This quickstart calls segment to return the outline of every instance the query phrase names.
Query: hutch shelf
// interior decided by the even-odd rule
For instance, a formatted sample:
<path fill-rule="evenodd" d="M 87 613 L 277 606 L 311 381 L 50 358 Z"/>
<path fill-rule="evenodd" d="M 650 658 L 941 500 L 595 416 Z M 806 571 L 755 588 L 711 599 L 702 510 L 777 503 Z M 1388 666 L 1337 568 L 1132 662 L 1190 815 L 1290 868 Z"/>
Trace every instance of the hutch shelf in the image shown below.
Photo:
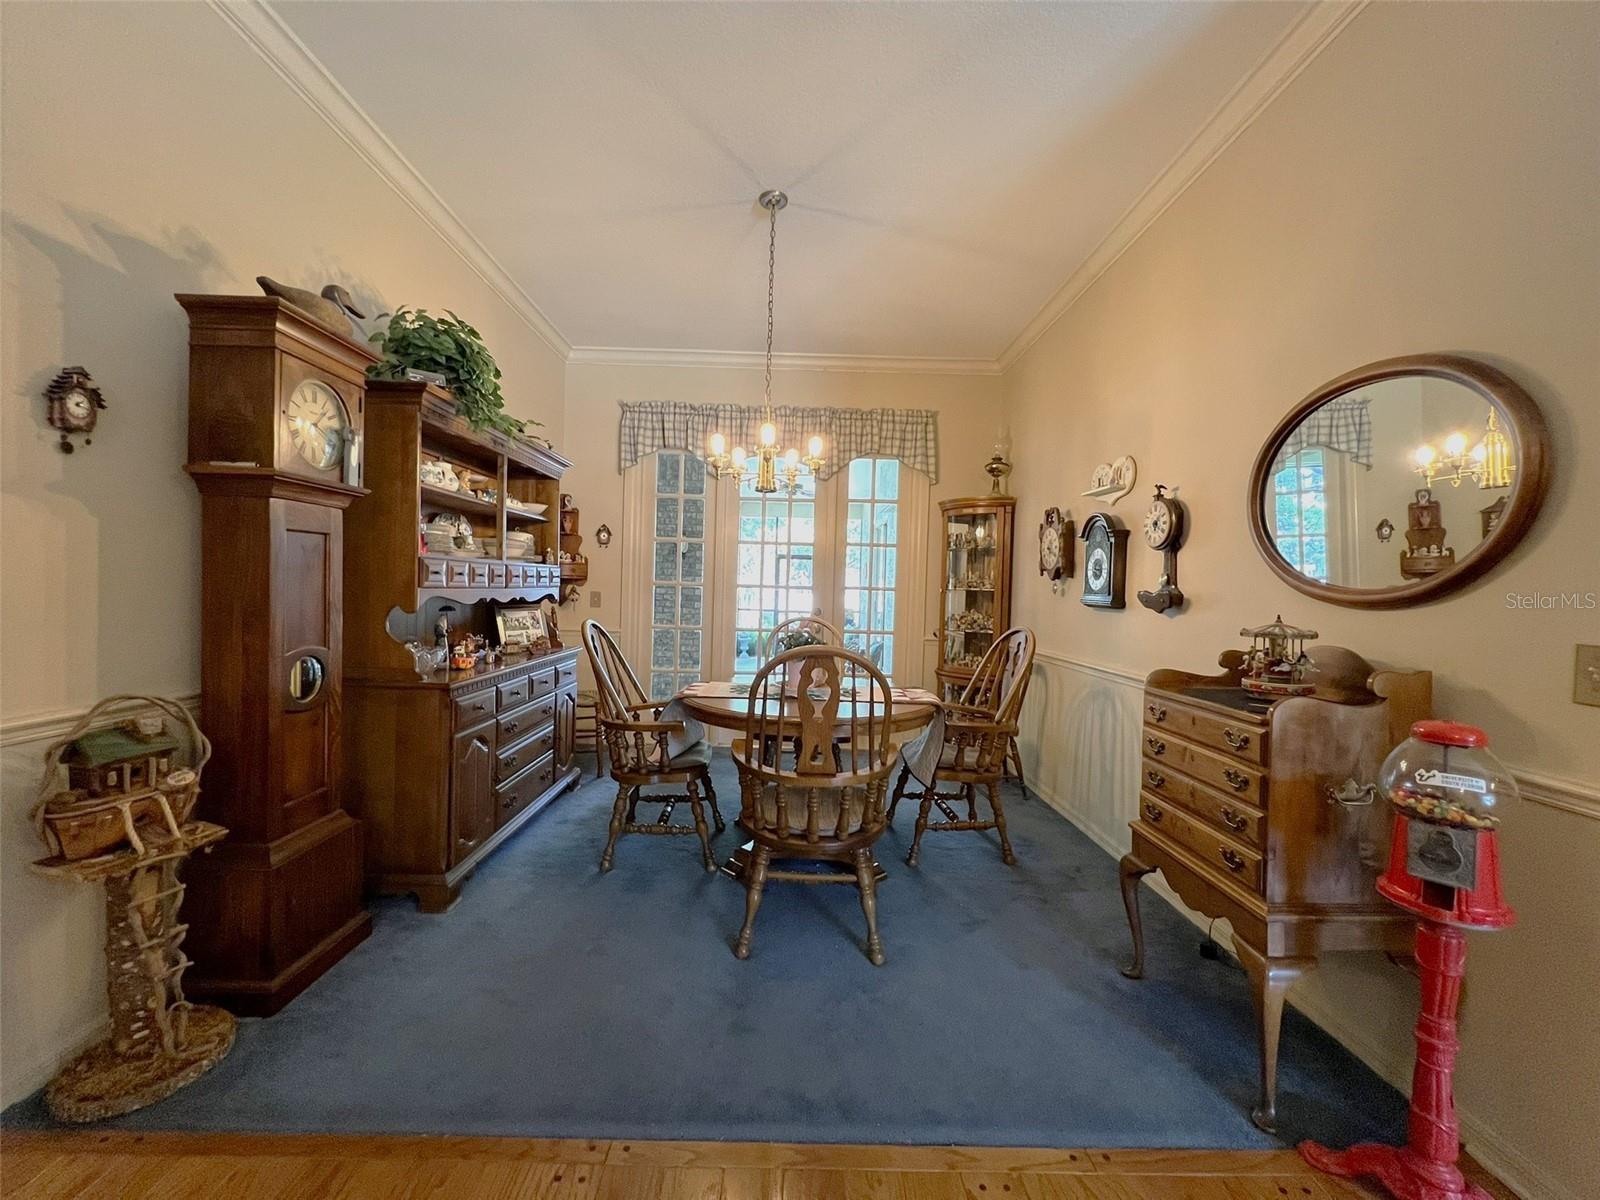
<path fill-rule="evenodd" d="M 455 902 L 465 881 L 490 852 L 579 778 L 573 764 L 578 650 L 555 646 L 547 653 L 419 677 L 405 640 L 433 643 L 435 622 L 444 616 L 452 633 L 494 635 L 495 606 L 559 598 L 561 568 L 541 560 L 559 548 L 557 523 L 522 508 L 543 503 L 546 514 L 558 512 L 560 476 L 571 464 L 555 452 L 470 427 L 456 412 L 448 392 L 420 383 L 373 381 L 368 384 L 365 435 L 367 496 L 350 508 L 346 526 L 345 796 L 365 823 L 368 884 L 380 892 L 414 893 L 423 911 L 442 911 Z M 439 512 L 467 518 L 476 541 L 487 544 L 496 554 L 428 553 L 421 527 Z M 421 462 L 445 460 L 493 499 L 421 483 Z M 508 531 L 528 549 L 512 557 Z"/>
<path fill-rule="evenodd" d="M 940 504 L 945 540 L 940 614 L 938 680 L 947 700 L 960 694 L 972 676 L 974 668 L 995 637 L 1009 626 L 1011 610 L 1011 569 L 1015 498 L 995 495 L 979 498 L 943 500 Z"/>

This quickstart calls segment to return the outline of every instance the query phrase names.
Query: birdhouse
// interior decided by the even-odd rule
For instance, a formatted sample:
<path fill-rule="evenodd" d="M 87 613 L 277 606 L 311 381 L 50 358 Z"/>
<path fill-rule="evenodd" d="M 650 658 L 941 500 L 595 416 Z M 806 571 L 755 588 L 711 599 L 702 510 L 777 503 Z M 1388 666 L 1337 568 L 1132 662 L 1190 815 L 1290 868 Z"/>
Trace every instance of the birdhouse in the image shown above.
<path fill-rule="evenodd" d="M 155 788 L 172 770 L 172 759 L 179 746 L 161 725 L 153 734 L 134 724 L 91 731 L 80 736 L 63 754 L 62 760 L 68 769 L 70 787 L 93 798 L 104 798 Z"/>

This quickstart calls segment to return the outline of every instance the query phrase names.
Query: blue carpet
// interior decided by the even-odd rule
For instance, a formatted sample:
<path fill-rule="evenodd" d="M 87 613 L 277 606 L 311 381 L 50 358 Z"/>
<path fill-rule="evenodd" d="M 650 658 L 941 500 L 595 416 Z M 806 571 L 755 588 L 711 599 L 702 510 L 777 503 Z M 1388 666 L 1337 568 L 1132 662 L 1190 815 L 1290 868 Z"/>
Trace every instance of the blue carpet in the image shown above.
<path fill-rule="evenodd" d="M 735 961 L 729 948 L 742 918 L 744 890 L 728 878 L 703 873 L 695 839 L 623 838 L 612 874 L 596 873 L 613 788 L 593 779 L 557 802 L 482 866 L 451 913 L 421 916 L 408 899 L 376 902 L 374 935 L 275 1018 L 243 1021 L 233 1054 L 203 1079 L 163 1103 L 109 1124 L 137 1130 L 350 1132 L 1104 1147 L 1262 1147 L 1280 1144 L 1250 1125 L 1257 1048 L 1244 973 L 1234 963 L 1200 958 L 1197 930 L 1158 898 L 1146 893 L 1147 979 L 1133 983 L 1117 973 L 1129 947 L 1113 860 L 1039 801 L 1009 789 L 1008 815 L 1020 866 L 1006 869 L 991 836 L 928 835 L 917 871 L 902 864 L 915 814 L 903 808 L 878 853 L 891 875 L 878 894 L 888 965 L 874 969 L 863 955 L 864 926 L 854 888 L 769 885 L 748 962 Z M 1281 1142 L 1313 1137 L 1335 1144 L 1404 1136 L 1403 1098 L 1318 1029 L 1294 1012 L 1286 1015 L 1279 1092 Z M 734 847 L 737 786 L 731 761 L 719 754 L 714 775 L 729 829 L 715 844 L 720 858 Z M 3 1114 L 8 1127 L 49 1124 L 38 1096 Z"/>

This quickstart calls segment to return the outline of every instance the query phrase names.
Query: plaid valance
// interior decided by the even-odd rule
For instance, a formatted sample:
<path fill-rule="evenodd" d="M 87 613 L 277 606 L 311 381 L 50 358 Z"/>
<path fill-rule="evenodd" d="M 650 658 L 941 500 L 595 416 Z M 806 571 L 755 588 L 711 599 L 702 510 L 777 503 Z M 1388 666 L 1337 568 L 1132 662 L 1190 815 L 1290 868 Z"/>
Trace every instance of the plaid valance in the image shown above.
<path fill-rule="evenodd" d="M 1305 447 L 1322 447 L 1347 454 L 1355 462 L 1370 469 L 1372 465 L 1372 429 L 1368 398 L 1338 397 L 1320 406 L 1302 420 L 1285 441 L 1278 455 L 1278 465 Z"/>
<path fill-rule="evenodd" d="M 894 458 L 938 482 L 937 414 L 933 410 L 774 406 L 780 449 L 792 446 L 805 453 L 805 439 L 814 434 L 822 436 L 827 463 L 820 476 L 828 479 L 855 458 L 868 456 Z M 704 456 L 711 433 L 720 430 L 729 438 L 729 448 L 738 443 L 750 452 L 757 444 L 762 415 L 761 406 L 675 402 L 623 402 L 619 438 L 619 472 L 661 448 L 681 450 Z"/>

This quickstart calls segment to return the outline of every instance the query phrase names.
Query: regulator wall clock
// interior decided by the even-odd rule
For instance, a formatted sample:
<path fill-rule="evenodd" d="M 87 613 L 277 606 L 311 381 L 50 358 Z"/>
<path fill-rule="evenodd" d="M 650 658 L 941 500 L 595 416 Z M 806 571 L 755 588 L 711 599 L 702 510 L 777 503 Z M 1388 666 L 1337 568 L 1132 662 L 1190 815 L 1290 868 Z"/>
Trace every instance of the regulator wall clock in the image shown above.
<path fill-rule="evenodd" d="M 1106 513 L 1096 512 L 1085 521 L 1080 538 L 1085 542 L 1082 603 L 1097 608 L 1120 609 L 1125 606 L 1126 545 L 1130 531 L 1117 525 Z"/>
<path fill-rule="evenodd" d="M 1064 516 L 1059 508 L 1052 507 L 1046 509 L 1039 533 L 1039 573 L 1051 581 L 1052 591 L 1059 591 L 1061 578 L 1072 576 L 1073 570 L 1074 544 L 1072 522 Z"/>
<path fill-rule="evenodd" d="M 1184 535 L 1185 515 L 1182 506 L 1174 499 L 1166 495 L 1165 486 L 1158 484 L 1152 501 L 1143 521 L 1143 534 L 1148 547 L 1163 552 L 1163 570 L 1157 588 L 1152 591 L 1141 591 L 1136 594 L 1141 604 L 1158 613 L 1183 606 L 1184 596 L 1177 584 L 1176 559 Z"/>

